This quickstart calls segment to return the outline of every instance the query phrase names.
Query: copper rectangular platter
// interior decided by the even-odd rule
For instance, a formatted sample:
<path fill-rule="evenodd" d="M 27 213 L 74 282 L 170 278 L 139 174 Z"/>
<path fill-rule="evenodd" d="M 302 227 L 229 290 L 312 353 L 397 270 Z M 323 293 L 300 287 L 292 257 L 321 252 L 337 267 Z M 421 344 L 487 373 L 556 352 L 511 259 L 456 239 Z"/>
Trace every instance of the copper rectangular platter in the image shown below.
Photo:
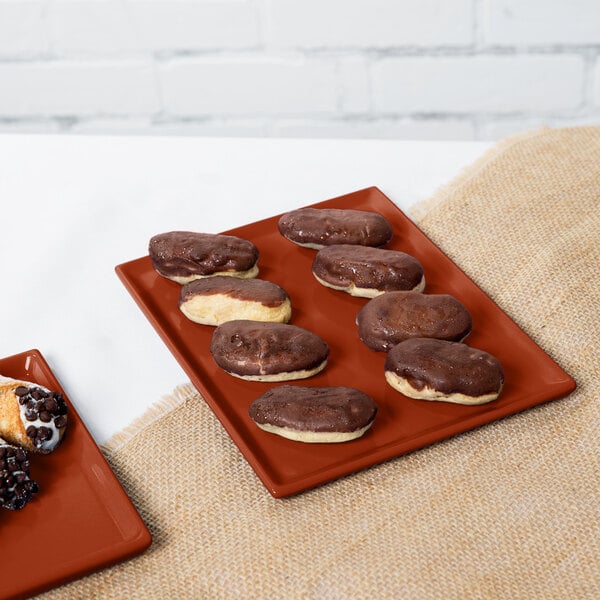
<path fill-rule="evenodd" d="M 32 382 L 62 393 L 69 408 L 67 430 L 60 446 L 49 455 L 30 455 L 31 477 L 38 482 L 40 490 L 33 500 L 19 511 L 0 510 L 0 600 L 29 597 L 132 557 L 141 553 L 151 544 L 151 536 L 142 520 L 41 353 L 36 348 L 13 356 L 0 359 L 0 374 L 15 379 Z"/>
<path fill-rule="evenodd" d="M 271 494 L 279 498 L 289 496 L 551 400 L 565 396 L 575 388 L 575 382 L 400 210 L 375 186 L 309 206 L 324 208 L 351 208 L 379 212 L 391 222 L 395 235 L 386 248 L 402 250 L 414 256 L 423 264 L 427 283 L 425 293 L 449 293 L 459 299 L 472 314 L 474 326 L 465 343 L 495 354 L 504 365 L 506 382 L 499 400 L 480 406 L 469 406 L 414 400 L 403 396 L 388 385 L 384 377 L 385 354 L 369 350 L 359 339 L 355 322 L 357 311 L 368 301 L 320 285 L 312 275 L 311 266 L 316 251 L 295 245 L 281 236 L 277 227 L 279 215 L 224 232 L 250 240 L 260 249 L 260 278 L 272 281 L 283 287 L 291 297 L 293 309 L 291 323 L 318 333 L 331 347 L 328 367 L 319 375 L 293 385 L 346 385 L 361 389 L 372 396 L 379 408 L 377 419 L 370 430 L 360 439 L 339 444 L 305 444 L 280 437 L 257 428 L 247 415 L 249 404 L 275 384 L 243 381 L 218 369 L 208 349 L 214 328 L 190 322 L 178 309 L 179 285 L 160 276 L 154 270 L 148 255 L 116 266 L 118 276 Z"/>

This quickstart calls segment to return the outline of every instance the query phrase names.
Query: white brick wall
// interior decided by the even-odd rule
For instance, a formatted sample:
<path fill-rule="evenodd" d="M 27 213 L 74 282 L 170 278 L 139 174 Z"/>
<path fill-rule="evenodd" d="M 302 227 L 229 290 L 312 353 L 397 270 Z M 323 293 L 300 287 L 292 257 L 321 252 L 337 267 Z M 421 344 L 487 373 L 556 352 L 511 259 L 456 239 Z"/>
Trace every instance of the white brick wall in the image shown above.
<path fill-rule="evenodd" d="M 337 107 L 337 97 L 335 63 L 331 60 L 301 58 L 293 60 L 286 58 L 243 57 L 215 57 L 172 60 L 158 66 L 158 75 L 162 84 L 163 106 L 166 113 L 176 116 L 213 115 L 219 116 L 308 115 L 334 115 Z"/>
<path fill-rule="evenodd" d="M 259 33 L 259 15 L 254 2 L 243 0 L 226 0 L 184 1 L 180 0 L 164 1 L 131 0 L 127 2 L 118 2 L 126 5 L 131 19 L 133 36 L 138 39 L 140 47 L 151 52 L 164 52 L 235 49 L 249 49 L 258 48 L 261 43 Z"/>
<path fill-rule="evenodd" d="M 308 48 L 393 48 L 400 46 L 465 46 L 472 43 L 474 17 L 472 9 L 472 0 L 271 0 L 268 4 L 268 15 L 267 42 L 277 47 Z"/>
<path fill-rule="evenodd" d="M 388 137 L 420 139 L 493 139 L 545 124 L 561 126 L 600 123 L 600 0 L 0 0 L 0 130 L 141 133 L 206 135 L 348 137 Z"/>
<path fill-rule="evenodd" d="M 42 62 L 0 64 L 0 79 L 2 90 L 0 97 L 0 113 L 20 117 L 35 115 L 46 117 L 86 117 L 106 114 L 127 116 L 131 114 L 153 114 L 160 110 L 160 106 L 152 64 L 147 61 L 121 61 L 116 69 L 111 61 L 99 61 L 91 62 L 53 61 L 48 63 Z"/>
<path fill-rule="evenodd" d="M 381 59 L 373 68 L 373 85 L 376 110 L 384 114 L 429 112 L 474 113 L 479 112 L 512 113 L 516 111 L 545 112 L 577 109 L 581 102 L 581 93 L 583 86 L 583 61 L 579 56 L 571 55 L 551 56 L 539 55 L 499 56 L 418 57 Z"/>
<path fill-rule="evenodd" d="M 570 46 L 585 45 L 598 45 L 600 36 L 600 2 L 596 0 L 488 0 L 485 4 L 486 12 L 484 22 L 486 41 L 491 44 L 511 46 L 520 45 L 553 45 L 557 44 Z"/>
<path fill-rule="evenodd" d="M 45 18 L 43 1 L 14 0 L 10 1 L 0 0 L 0 57 L 27 57 L 47 53 L 49 49 L 47 25 Z"/>

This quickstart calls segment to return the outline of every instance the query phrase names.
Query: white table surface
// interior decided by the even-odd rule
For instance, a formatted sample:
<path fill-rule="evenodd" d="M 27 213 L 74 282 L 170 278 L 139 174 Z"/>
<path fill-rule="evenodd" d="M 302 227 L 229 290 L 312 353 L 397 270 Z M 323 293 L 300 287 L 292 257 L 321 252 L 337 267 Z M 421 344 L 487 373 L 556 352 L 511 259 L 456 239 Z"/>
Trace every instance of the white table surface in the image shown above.
<path fill-rule="evenodd" d="M 491 144 L 480 142 L 421 142 L 378 140 L 319 140 L 31 135 L 0 135 L 0 200 L 3 218 L 0 227 L 0 260 L 1 294 L 0 357 L 36 348 L 42 352 L 98 444 L 126 426 L 188 378 L 115 275 L 114 266 L 147 254 L 147 242 L 153 234 L 176 229 L 219 232 L 302 206 L 375 185 L 404 211 L 432 194 L 485 152 Z"/>

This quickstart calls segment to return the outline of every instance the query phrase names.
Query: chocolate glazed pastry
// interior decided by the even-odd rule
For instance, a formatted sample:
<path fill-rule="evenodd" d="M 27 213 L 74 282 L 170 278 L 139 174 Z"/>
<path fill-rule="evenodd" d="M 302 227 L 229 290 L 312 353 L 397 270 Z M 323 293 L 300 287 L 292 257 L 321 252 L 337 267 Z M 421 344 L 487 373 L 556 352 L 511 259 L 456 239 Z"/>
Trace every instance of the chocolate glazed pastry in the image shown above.
<path fill-rule="evenodd" d="M 249 416 L 261 429 L 292 440 L 310 443 L 333 443 L 349 441 L 362 436 L 371 426 L 377 414 L 377 406 L 368 395 L 357 389 L 346 387 L 307 387 L 284 385 L 273 388 L 258 398 L 250 405 Z"/>
<path fill-rule="evenodd" d="M 304 208 L 289 212 L 281 216 L 278 222 L 278 227 L 281 234 L 289 240 L 299 245 L 316 249 L 335 244 L 354 244 L 366 246 L 383 246 L 391 240 L 393 233 L 390 223 L 380 214 L 367 211 L 348 209 L 330 209 Z"/>
<path fill-rule="evenodd" d="M 234 376 L 253 381 L 278 381 L 304 379 L 317 374 L 326 367 L 329 350 L 328 345 L 317 335 L 305 329 L 293 325 L 245 320 L 233 320 L 225 323 L 216 328 L 211 341 L 210 350 L 216 363 L 224 370 Z"/>
<path fill-rule="evenodd" d="M 258 273 L 257 263 L 259 255 L 258 249 L 252 242 L 233 236 L 183 231 L 173 231 L 153 236 L 149 243 L 149 253 L 154 269 L 161 275 L 181 284 L 197 279 L 217 275 L 251 278 L 256 277 Z"/>
<path fill-rule="evenodd" d="M 12 443 L 20 446 L 28 451 L 45 454 L 53 451 L 59 444 L 65 432 L 67 423 L 67 406 L 61 394 L 29 382 L 20 381 L 0 376 L 0 436 Z"/>
<path fill-rule="evenodd" d="M 323 248 L 317 252 L 312 265 L 313 276 L 324 286 L 346 292 L 353 296 L 372 298 L 388 291 L 400 290 L 422 292 L 425 286 L 423 267 L 417 259 L 404 252 L 356 245 L 342 244 Z"/>
<path fill-rule="evenodd" d="M 504 374 L 502 366 L 496 357 L 484 351 L 470 347 L 461 343 L 425 338 L 412 338 L 397 345 L 390 350 L 387 356 L 385 366 L 385 378 L 392 387 L 403 394 L 412 398 L 442 401 L 470 405 L 478 405 L 493 401 L 499 396 L 504 382 Z"/>
<path fill-rule="evenodd" d="M 5 439 L 0 438 L 0 506 L 6 509 L 13 510 L 19 510 L 32 500 L 34 494 L 38 492 L 38 484 L 34 481 L 30 479 L 29 462 L 26 450 L 8 443 Z"/>
<path fill-rule="evenodd" d="M 462 341 L 471 331 L 472 319 L 470 314 L 463 304 L 451 295 L 443 294 L 424 294 L 416 292 L 391 291 L 372 299 L 357 313 L 357 321 L 359 337 L 370 349 L 377 351 L 387 351 L 400 342 L 413 337 L 427 337 L 452 341 Z"/>
<path fill-rule="evenodd" d="M 187 318 L 197 323 L 208 325 L 217 325 L 235 319 L 249 319 L 258 321 L 287 322 L 291 316 L 291 301 L 286 291 L 278 285 L 269 281 L 258 279 L 241 279 L 229 277 L 214 277 L 205 279 L 196 280 L 184 285 L 181 289 L 179 300 L 179 308 Z"/>

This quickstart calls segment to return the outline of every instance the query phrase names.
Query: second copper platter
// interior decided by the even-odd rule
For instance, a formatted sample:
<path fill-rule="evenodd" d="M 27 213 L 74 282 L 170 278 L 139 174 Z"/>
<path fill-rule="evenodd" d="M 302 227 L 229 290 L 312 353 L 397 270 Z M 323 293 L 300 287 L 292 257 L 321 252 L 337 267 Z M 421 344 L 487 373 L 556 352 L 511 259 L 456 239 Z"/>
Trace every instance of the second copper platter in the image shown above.
<path fill-rule="evenodd" d="M 372 187 L 310 206 L 324 208 L 350 208 L 374 211 L 384 215 L 394 227 L 394 237 L 386 247 L 413 254 L 423 265 L 427 283 L 425 293 L 450 293 L 464 303 L 473 316 L 473 329 L 465 343 L 495 354 L 504 365 L 506 382 L 500 398 L 489 404 L 473 407 L 409 399 L 394 390 L 384 380 L 385 353 L 371 351 L 359 340 L 355 323 L 356 313 L 368 300 L 323 287 L 310 272 L 315 250 L 300 247 L 283 238 L 276 227 L 280 215 L 224 232 L 253 241 L 260 250 L 259 277 L 280 284 L 292 298 L 292 323 L 318 333 L 330 346 L 330 359 L 325 371 L 309 380 L 299 381 L 295 385 L 346 385 L 358 388 L 371 395 L 380 408 L 377 419 L 366 435 L 357 440 L 339 444 L 305 444 L 285 439 L 257 428 L 247 415 L 249 404 L 275 384 L 242 381 L 217 368 L 209 351 L 213 328 L 190 322 L 178 309 L 179 285 L 157 275 L 147 256 L 116 266 L 116 271 L 121 280 L 271 494 L 276 497 L 288 496 L 477 427 L 544 402 L 565 396 L 575 388 L 575 382 L 406 216 L 378 188 Z M 192 222 L 188 229 L 200 231 Z"/>
<path fill-rule="evenodd" d="M 6 377 L 34 383 L 62 393 L 69 408 L 69 422 L 64 439 L 55 451 L 47 455 L 30 454 L 31 477 L 39 483 L 40 489 L 35 498 L 20 511 L 0 510 L 0 600 L 29 597 L 140 554 L 151 545 L 151 536 L 147 528 L 62 388 L 48 363 L 38 349 L 32 349 L 0 360 L 0 373 Z"/>

